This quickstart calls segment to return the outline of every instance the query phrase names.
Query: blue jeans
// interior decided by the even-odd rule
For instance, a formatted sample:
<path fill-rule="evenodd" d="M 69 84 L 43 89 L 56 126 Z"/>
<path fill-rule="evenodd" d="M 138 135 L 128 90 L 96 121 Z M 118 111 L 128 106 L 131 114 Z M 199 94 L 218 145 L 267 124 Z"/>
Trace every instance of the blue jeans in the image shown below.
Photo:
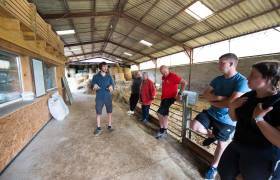
<path fill-rule="evenodd" d="M 148 120 L 149 116 L 149 113 L 150 105 L 142 105 L 142 120 Z"/>

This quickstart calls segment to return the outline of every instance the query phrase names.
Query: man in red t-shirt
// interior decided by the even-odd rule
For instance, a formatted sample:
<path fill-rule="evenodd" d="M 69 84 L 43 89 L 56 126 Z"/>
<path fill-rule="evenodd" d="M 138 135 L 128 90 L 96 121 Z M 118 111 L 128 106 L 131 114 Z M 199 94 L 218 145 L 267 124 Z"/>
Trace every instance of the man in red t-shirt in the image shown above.
<path fill-rule="evenodd" d="M 186 81 L 176 74 L 172 72 L 169 71 L 168 67 L 164 65 L 160 67 L 160 71 L 163 76 L 162 77 L 162 88 L 161 103 L 159 108 L 157 112 L 159 120 L 160 125 L 160 129 L 158 133 L 156 134 L 156 138 L 158 139 L 167 137 L 168 119 L 169 110 L 170 106 L 174 103 L 176 99 L 179 100 L 181 99 L 181 94 L 183 90 L 184 90 L 187 83 Z M 181 84 L 181 88 L 179 92 L 177 93 L 179 84 Z"/>

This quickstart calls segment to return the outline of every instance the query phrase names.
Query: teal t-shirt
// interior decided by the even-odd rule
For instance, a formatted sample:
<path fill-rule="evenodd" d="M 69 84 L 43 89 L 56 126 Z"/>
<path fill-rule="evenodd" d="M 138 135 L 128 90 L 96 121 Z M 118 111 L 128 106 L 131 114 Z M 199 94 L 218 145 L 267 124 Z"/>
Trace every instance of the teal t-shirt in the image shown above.
<path fill-rule="evenodd" d="M 211 81 L 210 86 L 215 90 L 213 90 L 215 95 L 219 96 L 223 96 L 230 97 L 234 92 L 238 92 L 245 93 L 249 91 L 250 91 L 246 77 L 239 73 L 237 73 L 237 74 L 230 78 L 226 78 L 222 75 L 217 77 L 213 80 Z M 229 115 L 229 109 L 227 108 L 220 108 L 213 106 L 211 106 L 207 111 L 209 115 L 211 115 L 213 118 L 222 123 L 234 126 L 236 125 L 236 122 L 232 121 Z"/>

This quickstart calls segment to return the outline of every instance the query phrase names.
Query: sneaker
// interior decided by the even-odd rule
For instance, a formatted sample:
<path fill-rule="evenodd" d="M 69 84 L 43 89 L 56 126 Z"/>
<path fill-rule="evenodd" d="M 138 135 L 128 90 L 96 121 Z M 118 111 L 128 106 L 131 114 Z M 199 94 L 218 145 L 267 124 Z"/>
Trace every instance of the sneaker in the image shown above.
<path fill-rule="evenodd" d="M 214 180 L 215 177 L 217 173 L 217 168 L 213 167 L 210 167 L 206 173 L 205 174 L 205 178 L 203 179 L 208 180 Z"/>
<path fill-rule="evenodd" d="M 149 122 L 147 119 L 142 120 L 143 123 L 145 124 Z"/>
<path fill-rule="evenodd" d="M 134 111 L 127 111 L 128 116 L 129 115 L 133 115 L 134 113 Z"/>
<path fill-rule="evenodd" d="M 164 133 L 159 132 L 157 133 L 156 138 L 157 139 L 163 139 L 167 137 L 167 131 L 162 132 Z"/>
<path fill-rule="evenodd" d="M 216 138 L 212 137 L 210 138 L 205 139 L 202 143 L 202 146 L 208 146 L 216 141 Z"/>
<path fill-rule="evenodd" d="M 101 134 L 102 130 L 102 129 L 97 127 L 94 132 L 95 137 L 96 136 L 99 136 Z"/>
<path fill-rule="evenodd" d="M 107 126 L 107 130 L 110 132 L 114 131 L 115 130 L 111 127 L 113 126 Z"/>

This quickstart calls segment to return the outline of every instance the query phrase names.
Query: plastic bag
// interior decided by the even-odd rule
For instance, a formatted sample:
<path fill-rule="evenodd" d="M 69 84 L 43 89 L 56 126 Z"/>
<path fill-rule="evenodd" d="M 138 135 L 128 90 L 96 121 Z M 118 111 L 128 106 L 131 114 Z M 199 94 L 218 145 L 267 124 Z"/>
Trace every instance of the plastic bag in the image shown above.
<path fill-rule="evenodd" d="M 54 94 L 48 101 L 48 105 L 50 112 L 54 119 L 59 120 L 57 121 L 61 121 L 65 119 L 65 118 L 69 113 L 69 109 L 65 103 L 64 102 L 62 98 L 62 97 L 57 94 Z"/>

